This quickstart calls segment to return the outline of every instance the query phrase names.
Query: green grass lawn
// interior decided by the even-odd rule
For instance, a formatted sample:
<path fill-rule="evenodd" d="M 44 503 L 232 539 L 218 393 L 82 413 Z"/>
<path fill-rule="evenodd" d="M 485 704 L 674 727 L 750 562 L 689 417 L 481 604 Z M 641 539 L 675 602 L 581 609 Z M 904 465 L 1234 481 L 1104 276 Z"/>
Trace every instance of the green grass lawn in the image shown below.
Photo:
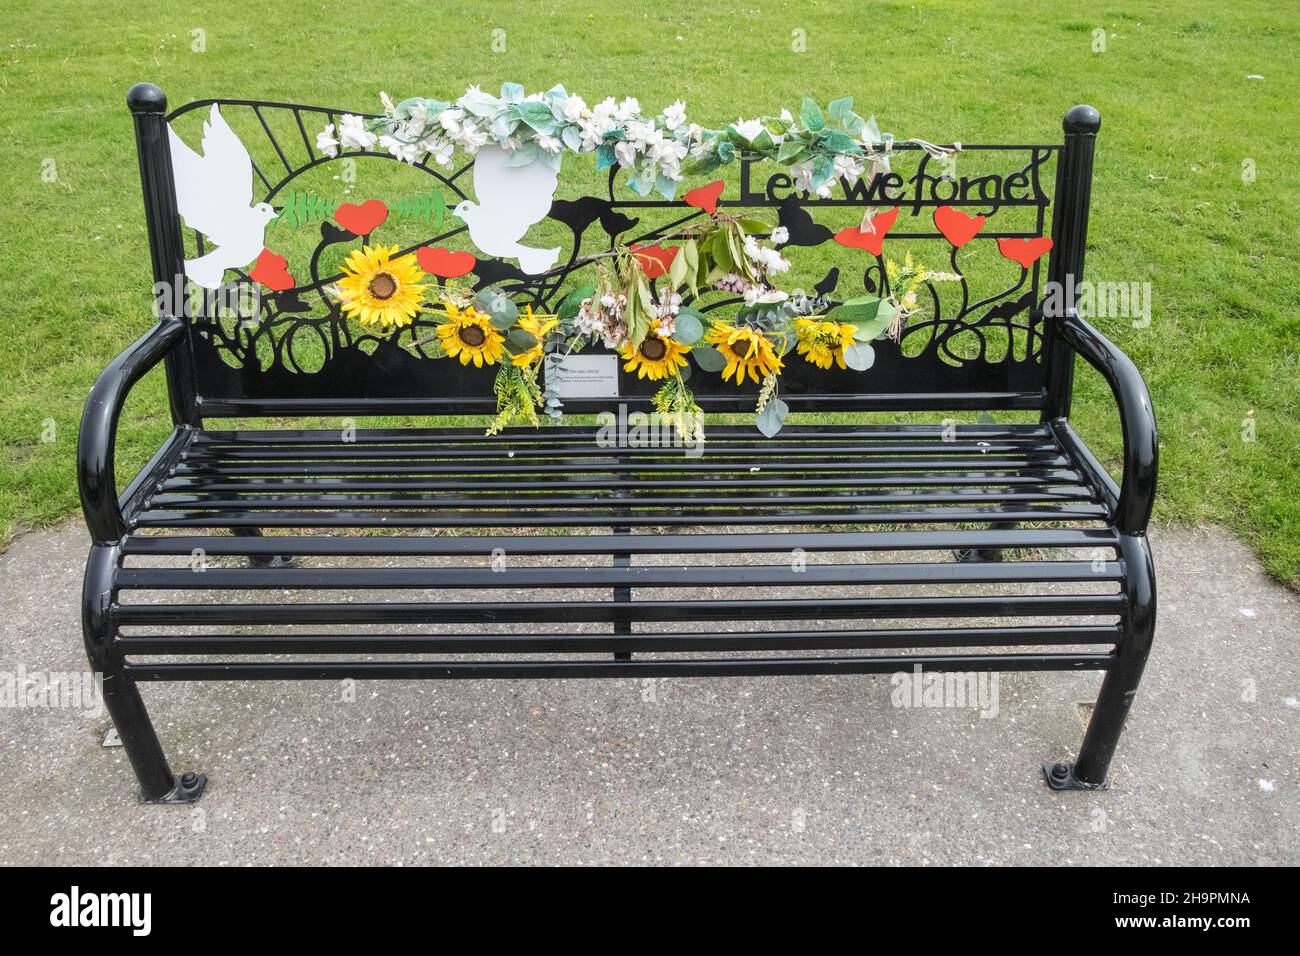
<path fill-rule="evenodd" d="M 995 2 L 832 3 L 753 2 L 357 4 L 273 4 L 194 3 L 165 12 L 109 0 L 96 4 L 16 0 L 3 19 L 3 205 L 0 209 L 3 384 L 0 388 L 0 538 L 57 521 L 78 509 L 73 465 L 77 423 L 88 388 L 107 360 L 150 325 L 148 259 L 126 89 L 140 79 L 159 83 L 175 105 L 204 96 L 259 97 L 374 110 L 377 90 L 453 98 L 470 82 L 492 89 L 511 79 L 534 91 L 561 82 L 589 99 L 633 94 L 655 110 L 679 96 L 706 126 L 846 94 L 895 135 L 941 142 L 1058 142 L 1063 111 L 1087 101 L 1103 113 L 1087 268 L 1089 279 L 1152 283 L 1152 323 L 1138 330 L 1127 320 L 1098 320 L 1147 375 L 1162 430 L 1159 521 L 1226 523 L 1256 547 L 1269 571 L 1292 584 L 1300 580 L 1300 292 L 1296 274 L 1300 211 L 1294 156 L 1300 146 L 1300 27 L 1293 0 L 1228 4 L 1210 0 L 1159 3 Z M 119 436 L 120 472 L 130 474 L 169 431 L 162 383 L 152 374 L 132 396 Z M 1110 464 L 1118 463 L 1119 441 L 1113 404 L 1099 377 L 1081 370 L 1076 415 L 1085 436 Z M 491 49 L 496 28 L 506 30 L 505 53 Z M 806 53 L 791 49 L 796 30 L 806 37 Z M 1105 29 L 1105 51 L 1093 51 L 1097 28 Z M 1256 441 L 1242 440 L 1247 418 L 1253 418 Z M 1254 161 L 1255 181 L 1242 181 L 1246 160 Z"/>

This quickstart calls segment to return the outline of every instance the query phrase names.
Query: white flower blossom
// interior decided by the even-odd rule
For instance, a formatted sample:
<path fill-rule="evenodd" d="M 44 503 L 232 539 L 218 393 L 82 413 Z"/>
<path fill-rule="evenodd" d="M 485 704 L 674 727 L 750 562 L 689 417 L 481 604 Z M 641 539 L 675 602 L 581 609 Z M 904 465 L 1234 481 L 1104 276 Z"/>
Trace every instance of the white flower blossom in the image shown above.
<path fill-rule="evenodd" d="M 758 119 L 744 120 L 738 118 L 733 125 L 737 131 L 744 138 L 751 141 L 763 132 L 765 128 L 762 122 Z"/>
<path fill-rule="evenodd" d="M 368 150 L 374 147 L 378 140 L 377 135 L 365 128 L 365 120 L 360 116 L 348 114 L 341 117 L 339 138 L 342 146 L 347 147 L 354 147 Z"/>
<path fill-rule="evenodd" d="M 559 138 L 542 133 L 538 133 L 536 137 L 536 141 L 539 148 L 545 152 L 556 154 L 562 152 L 564 147 L 562 142 Z"/>
<path fill-rule="evenodd" d="M 452 157 L 454 153 L 454 144 L 435 133 L 430 133 L 421 142 L 422 147 L 436 164 L 449 170 L 452 166 Z"/>
<path fill-rule="evenodd" d="M 614 147 L 615 156 L 620 166 L 627 168 L 631 167 L 635 164 L 638 151 L 635 144 L 628 140 L 621 140 L 616 143 Z"/>
<path fill-rule="evenodd" d="M 601 122 L 608 121 L 613 119 L 618 108 L 617 102 L 612 97 L 608 97 L 591 109 L 592 115 L 594 119 Z"/>
<path fill-rule="evenodd" d="M 753 285 L 744 290 L 743 296 L 747 305 L 764 304 L 772 304 L 784 301 L 790 296 L 782 290 L 769 288 L 761 285 Z"/>
<path fill-rule="evenodd" d="M 385 134 L 378 139 L 379 146 L 387 150 L 394 158 L 409 164 L 415 164 L 419 154 L 419 144 L 404 142 L 390 135 Z"/>
<path fill-rule="evenodd" d="M 331 157 L 338 156 L 339 141 L 334 137 L 335 125 L 331 123 L 326 126 L 324 130 L 317 134 L 316 141 L 316 148 L 321 152 Z"/>
<path fill-rule="evenodd" d="M 640 113 L 641 109 L 639 102 L 636 98 L 628 97 L 623 100 L 618 106 L 614 113 L 614 118 L 620 122 L 626 122 L 634 116 Z"/>
<path fill-rule="evenodd" d="M 589 115 L 586 103 L 583 98 L 575 94 L 570 94 L 565 100 L 563 108 L 563 114 L 566 120 L 571 123 L 576 123 L 586 115 Z"/>
<path fill-rule="evenodd" d="M 772 232 L 770 236 L 771 242 L 775 245 L 782 245 L 789 241 L 789 233 L 787 228 L 783 226 L 778 226 Z"/>
<path fill-rule="evenodd" d="M 686 121 L 686 111 L 684 102 L 679 99 L 665 109 L 663 115 L 664 125 L 669 131 L 674 131 Z"/>
<path fill-rule="evenodd" d="M 437 120 L 442 127 L 444 131 L 453 136 L 457 135 L 460 131 L 461 123 L 464 119 L 466 112 L 462 109 L 453 107 L 449 107 L 438 114 Z"/>

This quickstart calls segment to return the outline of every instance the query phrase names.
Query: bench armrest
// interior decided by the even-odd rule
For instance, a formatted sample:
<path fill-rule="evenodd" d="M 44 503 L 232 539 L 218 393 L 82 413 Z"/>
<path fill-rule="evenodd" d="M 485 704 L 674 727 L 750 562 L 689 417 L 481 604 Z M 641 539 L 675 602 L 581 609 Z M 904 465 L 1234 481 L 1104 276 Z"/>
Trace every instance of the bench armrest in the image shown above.
<path fill-rule="evenodd" d="M 82 416 L 77 447 L 77 468 L 80 497 L 87 525 L 95 543 L 108 543 L 120 540 L 128 530 L 118 497 L 114 464 L 116 431 L 123 404 L 130 390 L 143 375 L 159 363 L 184 336 L 184 323 L 176 317 L 165 317 L 113 360 L 99 377 L 91 391 Z"/>
<path fill-rule="evenodd" d="M 1115 526 L 1124 534 L 1144 533 L 1153 507 L 1157 475 L 1158 447 L 1156 423 L 1148 390 L 1136 366 L 1120 349 L 1071 309 L 1059 322 L 1057 328 L 1062 340 L 1100 372 L 1111 388 L 1119 407 L 1124 448 L 1123 471 L 1115 513 Z"/>

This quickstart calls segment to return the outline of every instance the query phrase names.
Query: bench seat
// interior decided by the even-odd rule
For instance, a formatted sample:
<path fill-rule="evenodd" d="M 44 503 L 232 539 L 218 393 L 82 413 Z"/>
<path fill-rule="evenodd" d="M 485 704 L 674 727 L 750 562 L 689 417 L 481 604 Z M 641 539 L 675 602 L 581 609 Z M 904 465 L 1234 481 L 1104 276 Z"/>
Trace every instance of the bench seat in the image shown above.
<path fill-rule="evenodd" d="M 915 660 L 860 652 L 899 648 L 963 648 L 933 663 L 960 669 L 1106 668 L 1120 629 L 1118 539 L 1087 475 L 1046 425 L 800 425 L 767 443 L 747 427 L 714 426 L 703 458 L 676 448 L 598 448 L 590 426 L 521 431 L 485 440 L 476 429 L 362 430 L 344 440 L 340 431 L 218 431 L 193 433 L 138 491 L 114 580 L 119 646 L 135 679 L 387 676 L 611 676 L 637 674 L 889 672 Z M 601 655 L 576 659 L 389 662 L 138 662 L 136 655 L 432 653 Z M 834 655 L 708 660 L 707 652 L 769 652 L 773 650 Z M 978 653 L 979 648 L 1086 645 L 1085 652 Z M 259 629 L 255 634 L 192 633 L 219 624 Z M 1008 560 L 953 561 L 952 550 L 994 558 L 1010 552 Z M 876 630 L 852 621 L 921 622 Z M 969 619 L 963 627 L 933 627 L 935 619 Z M 341 626 L 336 633 L 300 633 L 300 627 Z M 367 627 L 400 624 L 403 633 L 372 633 Z M 265 566 L 282 554 L 294 557 L 293 566 Z"/>

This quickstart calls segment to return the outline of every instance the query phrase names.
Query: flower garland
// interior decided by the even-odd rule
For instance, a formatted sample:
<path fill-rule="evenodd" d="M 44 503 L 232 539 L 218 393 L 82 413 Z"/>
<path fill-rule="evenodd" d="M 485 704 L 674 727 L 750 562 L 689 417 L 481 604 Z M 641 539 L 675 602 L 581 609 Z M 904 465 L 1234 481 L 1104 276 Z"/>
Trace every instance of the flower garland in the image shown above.
<path fill-rule="evenodd" d="M 853 184 L 865 174 L 887 173 L 894 136 L 881 132 L 873 116 L 865 119 L 853 111 L 851 96 L 830 101 L 825 112 L 812 98 L 804 97 L 797 117 L 786 108 L 777 115 L 737 120 L 722 129 L 709 129 L 688 121 L 685 104 L 679 98 L 659 113 L 647 116 L 636 98 L 606 98 L 592 106 L 559 84 L 544 93 L 526 94 L 521 84 L 505 83 L 497 97 L 473 85 L 454 102 L 415 96 L 396 103 L 381 91 L 384 113 L 373 119 L 347 113 L 317 134 L 316 148 L 334 158 L 342 149 L 381 150 L 410 165 L 425 159 L 450 170 L 457 149 L 471 156 L 490 143 L 510 153 L 510 165 L 523 166 L 539 160 L 558 170 L 564 153 L 596 153 L 598 170 L 617 166 L 631 171 L 629 186 L 642 197 L 656 191 L 671 201 L 685 176 L 704 173 L 741 158 L 767 159 L 789 167 L 796 188 L 828 198 L 837 179 Z M 909 140 L 940 157 L 948 150 L 919 140 Z"/>
<path fill-rule="evenodd" d="M 596 280 L 570 292 L 551 315 L 520 308 L 507 296 L 490 286 L 474 293 L 449 282 L 439 289 L 436 303 L 423 303 L 428 286 L 414 254 L 394 258 L 396 248 L 366 246 L 350 255 L 343 266 L 344 277 L 329 291 L 339 299 L 343 313 L 371 331 L 389 332 L 410 326 L 422 307 L 439 314 L 435 335 L 410 343 L 434 357 L 445 357 L 478 367 L 499 367 L 494 388 L 499 412 L 487 430 L 491 435 L 512 424 L 539 424 L 539 412 L 558 419 L 564 406 L 558 395 L 538 382 L 545 356 L 564 356 L 596 342 L 620 354 L 625 371 L 662 384 L 652 403 L 687 438 L 703 440 L 701 411 L 686 383 L 691 357 L 700 369 L 740 386 L 751 380 L 760 386 L 756 410 L 756 426 L 769 437 L 777 433 L 790 409 L 779 397 L 780 377 L 792 352 L 820 369 L 868 369 L 875 359 L 871 341 L 882 336 L 896 339 L 903 319 L 919 310 L 917 291 L 924 282 L 960 281 L 957 274 L 930 271 L 910 257 L 886 261 L 887 296 L 861 296 L 835 305 L 818 296 L 792 295 L 776 287 L 774 279 L 790 268 L 776 246 L 786 239 L 781 229 L 761 221 L 717 211 L 705 221 L 688 224 L 660 239 L 677 244 L 621 247 L 596 262 Z M 740 308 L 731 317 L 709 317 L 683 299 L 712 289 L 741 296 Z"/>

